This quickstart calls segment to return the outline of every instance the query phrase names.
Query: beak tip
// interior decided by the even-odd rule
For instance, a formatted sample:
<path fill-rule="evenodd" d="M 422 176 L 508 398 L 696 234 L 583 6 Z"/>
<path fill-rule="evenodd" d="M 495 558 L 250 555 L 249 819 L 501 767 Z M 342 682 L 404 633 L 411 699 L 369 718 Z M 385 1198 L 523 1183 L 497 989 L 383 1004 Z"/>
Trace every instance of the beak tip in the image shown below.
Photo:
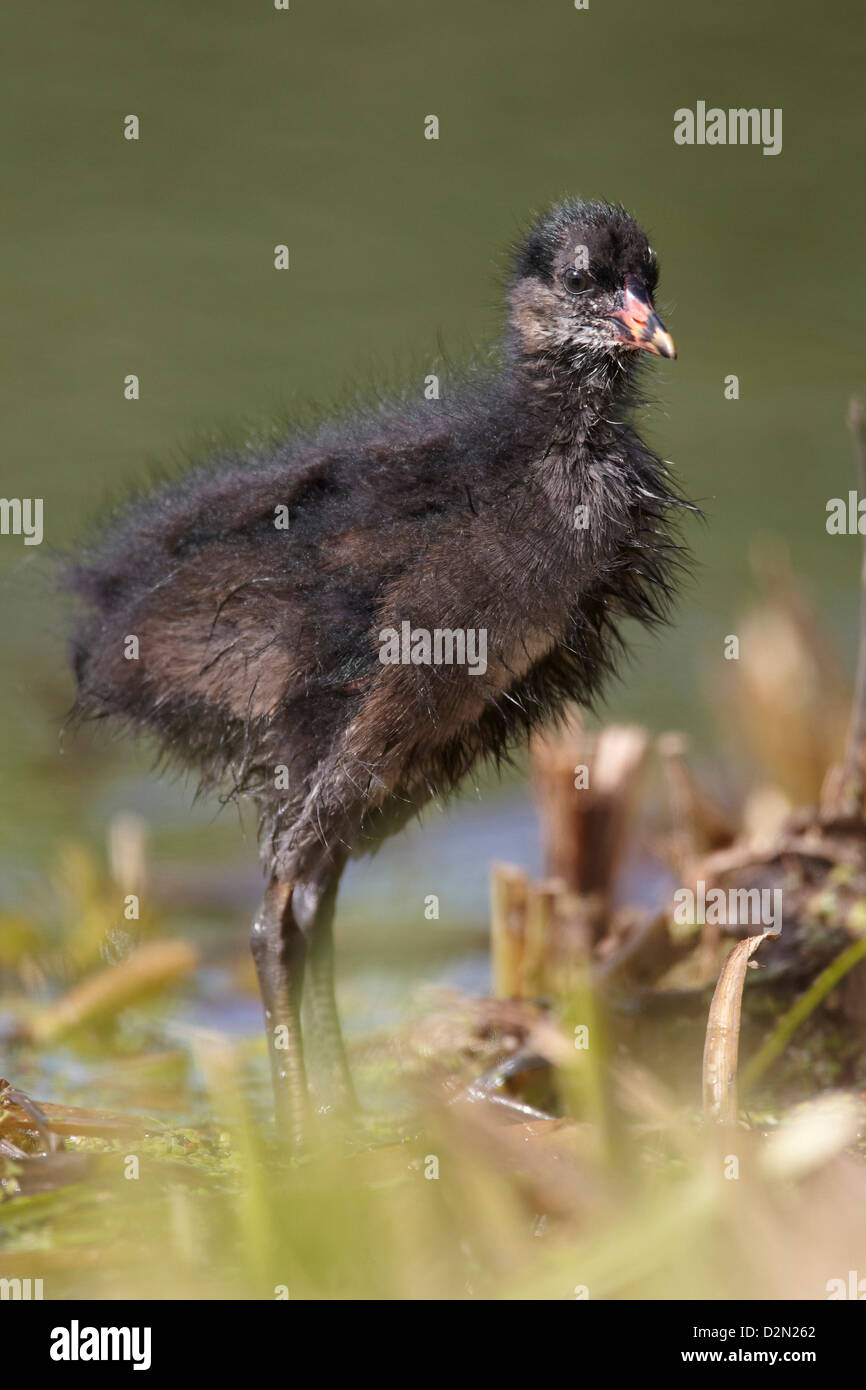
<path fill-rule="evenodd" d="M 623 307 L 611 316 L 618 324 L 622 335 L 620 340 L 631 347 L 643 349 L 655 355 L 669 359 L 676 359 L 677 353 L 673 338 L 653 308 L 646 291 L 640 285 L 637 292 L 627 282 L 623 298 Z"/>
<path fill-rule="evenodd" d="M 645 345 L 648 349 L 661 357 L 668 359 L 676 359 L 677 353 L 674 339 L 657 317 L 654 323 L 647 326 L 651 330 L 645 340 Z"/>

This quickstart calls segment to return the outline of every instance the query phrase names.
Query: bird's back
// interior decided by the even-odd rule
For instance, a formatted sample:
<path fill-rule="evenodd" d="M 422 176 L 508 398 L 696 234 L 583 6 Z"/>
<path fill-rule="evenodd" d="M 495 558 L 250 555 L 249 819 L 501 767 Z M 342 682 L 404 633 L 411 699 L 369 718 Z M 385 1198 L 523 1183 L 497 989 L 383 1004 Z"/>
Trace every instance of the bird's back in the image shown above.
<path fill-rule="evenodd" d="M 472 520 L 473 496 L 508 482 L 497 462 L 508 451 L 508 410 L 492 380 L 456 393 L 449 402 L 399 403 L 312 433 L 299 434 L 265 452 L 220 456 L 122 507 L 67 572 L 67 584 L 83 603 L 72 646 L 81 714 L 119 717 L 156 733 L 167 750 L 217 776 L 250 730 L 280 707 L 303 699 L 308 724 L 314 695 L 326 704 L 355 692 L 377 663 L 376 624 L 384 593 L 412 568 L 445 530 Z"/>

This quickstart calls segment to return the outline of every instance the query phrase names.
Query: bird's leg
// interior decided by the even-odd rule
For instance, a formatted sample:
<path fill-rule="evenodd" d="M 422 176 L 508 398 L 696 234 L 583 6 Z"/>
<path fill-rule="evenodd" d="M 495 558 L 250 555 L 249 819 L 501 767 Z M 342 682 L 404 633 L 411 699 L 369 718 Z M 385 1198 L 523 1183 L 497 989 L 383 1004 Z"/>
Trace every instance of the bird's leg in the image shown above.
<path fill-rule="evenodd" d="M 343 1041 L 335 999 L 333 923 L 337 893 L 345 859 L 331 863 L 314 877 L 296 884 L 293 899 L 296 919 L 307 939 L 309 952 L 309 989 L 317 1049 L 327 1073 L 335 1105 L 341 1109 L 354 1108 L 357 1103 Z"/>
<path fill-rule="evenodd" d="M 309 1107 L 300 1020 L 306 949 L 306 940 L 293 912 L 293 885 L 274 876 L 269 883 L 251 931 L 251 943 L 264 1009 L 266 1034 L 273 1081 L 277 1127 L 283 1137 L 296 1148 L 303 1142 L 308 1120 Z"/>

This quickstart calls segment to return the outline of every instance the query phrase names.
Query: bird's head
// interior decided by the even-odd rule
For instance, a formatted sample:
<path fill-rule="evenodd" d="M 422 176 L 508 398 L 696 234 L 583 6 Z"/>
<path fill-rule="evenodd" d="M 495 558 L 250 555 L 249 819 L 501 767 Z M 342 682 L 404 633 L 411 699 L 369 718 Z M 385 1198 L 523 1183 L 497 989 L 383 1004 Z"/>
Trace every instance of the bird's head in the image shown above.
<path fill-rule="evenodd" d="M 517 354 L 536 369 L 559 380 L 566 374 L 603 373 L 605 366 L 622 368 L 642 350 L 672 359 L 676 354 L 673 339 L 654 310 L 653 298 L 659 276 L 656 258 L 642 230 L 623 208 L 595 202 L 570 202 L 556 206 L 537 222 L 518 249 L 509 291 L 510 326 Z"/>

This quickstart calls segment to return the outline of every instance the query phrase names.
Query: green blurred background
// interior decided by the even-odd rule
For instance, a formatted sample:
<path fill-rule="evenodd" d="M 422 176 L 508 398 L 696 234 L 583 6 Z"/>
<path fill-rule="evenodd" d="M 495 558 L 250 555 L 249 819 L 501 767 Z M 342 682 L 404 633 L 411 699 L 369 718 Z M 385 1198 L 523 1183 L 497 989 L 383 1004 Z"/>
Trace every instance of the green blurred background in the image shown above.
<path fill-rule="evenodd" d="M 51 592 L 50 550 L 74 544 L 92 518 L 131 484 L 227 432 L 238 437 L 283 413 L 340 403 L 355 392 L 442 371 L 497 340 L 504 254 L 531 212 L 566 193 L 622 200 L 646 226 L 662 261 L 661 309 L 680 349 L 677 363 L 650 363 L 651 404 L 644 427 L 708 517 L 687 529 L 697 563 L 673 627 L 657 639 L 639 636 L 628 678 L 611 692 L 607 714 L 690 731 L 708 749 L 713 736 L 702 689 L 750 593 L 747 552 L 756 533 L 780 534 L 851 665 L 857 599 L 858 539 L 826 536 L 825 502 L 855 483 L 843 419 L 850 394 L 863 388 L 863 8 L 858 4 L 594 0 L 581 12 L 567 0 L 330 3 L 294 0 L 286 13 L 263 1 L 9 3 L 4 18 L 3 364 L 3 495 L 45 498 L 45 544 L 39 549 L 2 537 L 4 657 L 0 689 L 0 864 L 11 900 L 33 900 L 62 840 L 100 839 L 113 812 L 132 809 L 150 820 L 159 864 L 238 865 L 244 886 L 225 909 L 234 918 L 256 873 L 254 826 L 240 839 L 233 810 L 214 818 L 214 804 L 190 810 L 191 788 L 150 778 L 150 753 L 83 733 L 60 748 L 59 726 L 72 694 L 64 653 L 64 609 Z M 488 856 L 532 858 L 532 819 L 516 786 L 513 801 L 492 790 L 414 835 L 352 881 L 377 913 L 408 875 L 418 890 L 443 892 L 451 923 L 483 901 Z M 784 108 L 783 153 L 765 158 L 758 147 L 676 147 L 673 111 L 696 104 Z M 292 269 L 274 271 L 273 246 L 287 243 Z M 138 373 L 142 399 L 124 401 L 123 378 Z M 140 117 L 140 141 L 123 139 L 124 116 Z M 440 140 L 424 140 L 424 116 L 439 116 Z M 740 400 L 724 400 L 724 377 L 739 376 Z"/>

